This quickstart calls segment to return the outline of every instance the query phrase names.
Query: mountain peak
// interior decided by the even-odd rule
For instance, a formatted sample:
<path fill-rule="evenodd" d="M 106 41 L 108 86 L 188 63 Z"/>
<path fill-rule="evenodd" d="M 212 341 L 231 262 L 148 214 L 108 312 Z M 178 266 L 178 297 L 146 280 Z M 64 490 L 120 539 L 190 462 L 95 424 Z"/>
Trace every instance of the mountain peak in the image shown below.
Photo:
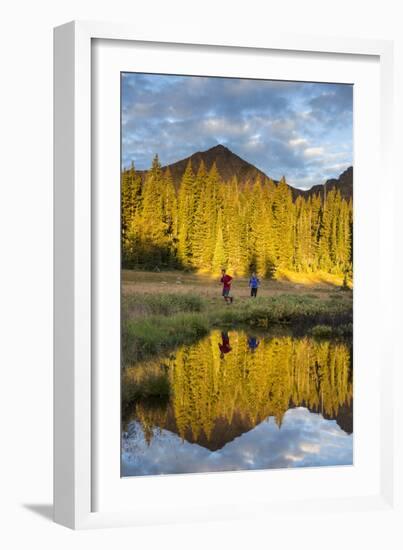
<path fill-rule="evenodd" d="M 214 146 L 213 146 L 206 150 L 195 153 L 189 157 L 190 159 L 196 155 L 202 156 L 204 161 L 204 157 L 208 158 L 212 156 L 216 158 L 223 156 L 227 158 L 231 157 L 231 156 L 235 157 L 240 158 L 227 147 L 220 143 Z"/>
<path fill-rule="evenodd" d="M 186 158 L 164 167 L 163 169 L 169 168 L 173 179 L 177 186 L 179 183 L 188 163 L 190 162 L 194 173 L 197 173 L 201 162 L 203 161 L 208 171 L 214 163 L 215 163 L 223 181 L 230 181 L 235 175 L 239 183 L 243 184 L 249 181 L 254 181 L 258 176 L 263 181 L 268 181 L 268 176 L 263 172 L 234 153 L 223 144 L 219 143 L 204 151 L 199 151 Z"/>
<path fill-rule="evenodd" d="M 222 144 L 218 144 L 214 146 L 205 151 L 206 153 L 211 151 L 211 152 L 215 151 L 216 152 L 227 151 L 231 153 L 233 153 L 227 147 Z"/>

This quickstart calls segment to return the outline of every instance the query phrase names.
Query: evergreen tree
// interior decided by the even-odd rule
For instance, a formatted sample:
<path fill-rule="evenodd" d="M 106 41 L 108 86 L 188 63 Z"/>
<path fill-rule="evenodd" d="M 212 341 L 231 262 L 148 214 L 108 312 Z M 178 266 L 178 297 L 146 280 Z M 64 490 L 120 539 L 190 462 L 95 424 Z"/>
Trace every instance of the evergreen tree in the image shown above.
<path fill-rule="evenodd" d="M 177 244 L 178 222 L 177 198 L 170 170 L 168 168 L 163 175 L 163 215 L 164 231 L 168 246 L 168 265 L 175 266 L 177 261 L 176 258 Z"/>
<path fill-rule="evenodd" d="M 227 257 L 224 244 L 222 224 L 222 213 L 219 209 L 216 225 L 216 231 L 215 244 L 213 256 L 212 261 L 212 274 L 219 274 L 223 268 L 227 268 Z"/>
<path fill-rule="evenodd" d="M 217 231 L 216 225 L 218 212 L 221 208 L 223 198 L 220 189 L 221 181 L 215 162 L 209 171 L 206 182 L 206 190 L 204 214 L 205 231 L 204 240 L 204 244 L 202 253 L 201 264 L 202 269 L 206 271 L 211 271 L 216 239 Z"/>
<path fill-rule="evenodd" d="M 273 202 L 273 226 L 275 237 L 275 264 L 276 268 L 290 269 L 292 265 L 293 253 L 294 214 L 294 204 L 293 206 L 291 191 L 286 183 L 284 176 L 276 187 Z"/>
<path fill-rule="evenodd" d="M 164 189 L 162 171 L 158 156 L 157 154 L 153 160 L 152 167 L 146 178 L 143 191 L 142 200 L 141 225 L 140 224 L 141 232 L 140 236 L 141 242 L 141 249 L 145 256 L 145 264 L 154 267 L 158 267 L 166 261 L 165 248 L 167 244 L 166 233 L 166 229 L 164 221 Z"/>
<path fill-rule="evenodd" d="M 195 186 L 197 190 L 197 194 L 195 202 L 194 215 L 194 220 L 191 233 L 192 237 L 192 265 L 198 269 L 203 269 L 203 262 L 205 243 L 208 231 L 208 225 L 209 221 L 208 216 L 209 197 L 208 196 L 208 175 L 203 160 L 200 164 L 196 177 Z"/>
<path fill-rule="evenodd" d="M 263 185 L 262 192 L 262 201 L 260 209 L 260 216 L 261 218 L 258 225 L 258 233 L 257 238 L 259 243 L 258 264 L 258 270 L 261 276 L 264 277 L 270 278 L 274 275 L 275 269 L 275 238 L 273 222 L 273 202 L 275 187 L 274 181 L 269 180 L 267 184 Z"/>
<path fill-rule="evenodd" d="M 178 198 L 178 256 L 181 262 L 185 266 L 192 266 L 192 254 L 193 250 L 192 241 L 192 228 L 194 220 L 195 208 L 195 178 L 190 161 L 189 161 L 181 181 Z"/>
<path fill-rule="evenodd" d="M 247 251 L 247 272 L 258 271 L 260 275 L 265 275 L 266 269 L 266 262 L 265 229 L 266 225 L 265 210 L 263 200 L 263 193 L 259 177 L 248 190 L 248 205 L 245 214 L 245 218 L 244 222 L 246 231 Z"/>
<path fill-rule="evenodd" d="M 243 272 L 242 267 L 242 262 L 240 246 L 241 234 L 241 208 L 239 196 L 239 186 L 236 176 L 226 185 L 222 203 L 223 203 L 222 212 L 222 221 L 223 235 L 225 244 L 227 260 L 227 267 L 230 272 L 236 274 L 240 274 Z"/>
<path fill-rule="evenodd" d="M 332 211 L 334 203 L 334 191 L 332 190 L 326 194 L 326 198 L 323 203 L 321 213 L 321 220 L 319 232 L 318 253 L 318 260 L 319 268 L 325 271 L 330 271 L 332 267 L 331 258 L 332 223 Z"/>
<path fill-rule="evenodd" d="M 129 170 L 127 170 L 122 172 L 121 183 L 121 223 L 122 245 L 122 251 L 123 261 L 130 261 L 133 244 L 133 236 L 131 233 L 133 223 L 137 212 L 141 204 L 141 195 L 142 185 L 141 176 L 137 174 L 133 162 Z"/>

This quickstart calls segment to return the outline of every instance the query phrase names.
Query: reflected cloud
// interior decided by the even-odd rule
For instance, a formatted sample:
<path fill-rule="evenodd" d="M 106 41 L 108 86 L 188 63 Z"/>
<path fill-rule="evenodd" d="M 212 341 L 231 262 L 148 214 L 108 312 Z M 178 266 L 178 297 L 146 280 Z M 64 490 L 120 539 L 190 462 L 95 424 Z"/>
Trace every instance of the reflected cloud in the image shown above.
<path fill-rule="evenodd" d="M 123 439 L 122 460 L 122 475 L 125 476 L 241 470 L 322 466 L 335 465 L 351 465 L 353 461 L 353 436 L 344 433 L 334 420 L 326 420 L 320 414 L 311 412 L 303 407 L 287 410 L 280 429 L 272 416 L 248 432 L 243 434 L 216 451 L 211 451 L 199 445 L 184 441 L 177 435 L 163 429 L 155 428 L 151 445 L 146 442 L 140 422 L 135 421 L 130 423 Z"/>

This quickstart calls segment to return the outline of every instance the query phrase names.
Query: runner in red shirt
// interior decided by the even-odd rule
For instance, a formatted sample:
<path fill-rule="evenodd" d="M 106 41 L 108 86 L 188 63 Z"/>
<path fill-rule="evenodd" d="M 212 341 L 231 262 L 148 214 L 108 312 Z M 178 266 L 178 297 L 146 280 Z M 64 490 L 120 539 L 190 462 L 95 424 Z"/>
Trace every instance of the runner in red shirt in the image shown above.
<path fill-rule="evenodd" d="M 222 276 L 220 281 L 223 285 L 223 289 L 222 294 L 227 304 L 228 303 L 232 303 L 233 301 L 233 297 L 229 295 L 230 293 L 231 287 L 231 283 L 233 279 L 230 275 L 226 274 L 226 270 L 222 268 Z"/>

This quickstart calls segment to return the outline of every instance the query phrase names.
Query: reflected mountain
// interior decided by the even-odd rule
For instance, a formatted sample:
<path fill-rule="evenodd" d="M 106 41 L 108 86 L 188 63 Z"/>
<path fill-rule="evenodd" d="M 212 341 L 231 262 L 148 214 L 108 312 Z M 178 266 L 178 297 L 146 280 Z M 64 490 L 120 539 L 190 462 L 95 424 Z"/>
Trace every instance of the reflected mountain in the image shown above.
<path fill-rule="evenodd" d="M 337 423 L 344 432 L 348 434 L 353 434 L 353 405 L 352 401 L 348 404 L 346 403 L 339 407 L 337 414 L 332 417 L 327 415 L 324 412 L 323 417 L 326 419 L 335 419 Z"/>
<path fill-rule="evenodd" d="M 297 338 L 291 336 L 271 337 L 257 337 L 242 331 L 222 332 L 215 329 L 209 336 L 190 346 L 183 346 L 170 356 L 138 364 L 124 371 L 123 386 L 124 431 L 133 422 L 140 426 L 147 444 L 152 447 L 154 439 L 159 432 L 176 434 L 180 441 L 198 445 L 211 452 L 219 451 L 238 438 L 251 431 L 270 418 L 281 432 L 286 412 L 302 407 L 311 413 L 319 414 L 324 421 L 335 421 L 346 434 L 352 434 L 353 387 L 350 345 L 344 342 L 317 340 L 305 337 Z M 169 392 L 156 397 L 152 395 L 153 384 L 156 388 L 167 387 Z M 131 403 L 126 396 L 134 394 L 138 397 Z"/>

